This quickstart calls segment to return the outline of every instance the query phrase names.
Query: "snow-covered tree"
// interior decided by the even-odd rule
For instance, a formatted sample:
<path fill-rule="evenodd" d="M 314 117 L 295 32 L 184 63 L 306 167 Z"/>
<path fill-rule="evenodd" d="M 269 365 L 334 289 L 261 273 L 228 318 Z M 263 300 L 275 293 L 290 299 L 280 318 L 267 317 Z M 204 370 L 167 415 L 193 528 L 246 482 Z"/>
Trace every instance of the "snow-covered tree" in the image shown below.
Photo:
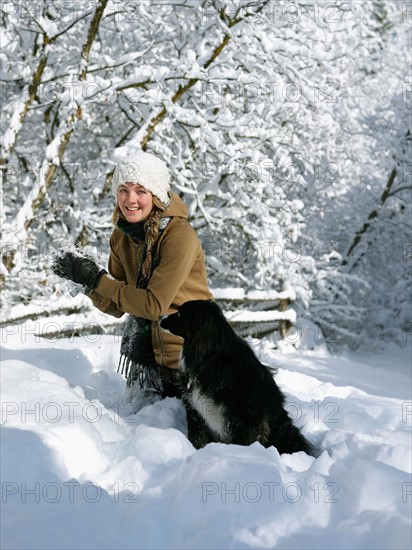
<path fill-rule="evenodd" d="M 340 335 L 355 343 L 366 320 L 385 310 L 389 318 L 380 321 L 383 330 L 399 328 L 399 310 L 407 323 L 407 285 L 393 283 L 405 279 L 408 263 L 390 262 L 390 254 L 405 248 L 410 203 L 407 199 L 409 183 L 399 175 L 407 173 L 409 135 L 406 71 L 409 27 L 404 4 L 389 0 L 349 2 L 258 0 L 101 1 L 82 5 L 44 1 L 34 3 L 24 2 L 3 7 L 4 37 L 2 51 L 3 72 L 2 163 L 4 181 L 3 280 L 7 302 L 27 301 L 51 291 L 46 265 L 50 251 L 64 241 L 96 245 L 105 261 L 113 200 L 109 191 L 113 167 L 127 150 L 143 148 L 164 158 L 172 170 L 174 187 L 189 205 L 191 220 L 203 242 L 213 286 L 240 286 L 246 289 L 280 289 L 291 286 L 297 291 L 297 308 L 321 324 L 333 324 Z M 397 171 L 387 195 L 383 196 L 393 170 Z M 377 268 L 382 256 L 386 269 Z"/>

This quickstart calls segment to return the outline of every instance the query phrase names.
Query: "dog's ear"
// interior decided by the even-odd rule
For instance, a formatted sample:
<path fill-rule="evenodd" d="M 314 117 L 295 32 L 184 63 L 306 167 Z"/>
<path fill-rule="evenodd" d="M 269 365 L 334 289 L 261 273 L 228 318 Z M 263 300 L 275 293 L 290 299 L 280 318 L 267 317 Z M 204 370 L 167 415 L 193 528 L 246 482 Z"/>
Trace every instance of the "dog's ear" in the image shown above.
<path fill-rule="evenodd" d="M 206 330 L 207 326 L 207 317 L 201 312 L 196 312 L 194 316 L 195 325 L 198 330 L 203 332 Z"/>
<path fill-rule="evenodd" d="M 193 320 L 197 330 L 204 332 L 210 329 L 211 321 L 210 308 L 210 304 L 215 303 L 210 300 L 204 301 L 200 302 L 200 307 L 196 308 L 193 315 Z"/>

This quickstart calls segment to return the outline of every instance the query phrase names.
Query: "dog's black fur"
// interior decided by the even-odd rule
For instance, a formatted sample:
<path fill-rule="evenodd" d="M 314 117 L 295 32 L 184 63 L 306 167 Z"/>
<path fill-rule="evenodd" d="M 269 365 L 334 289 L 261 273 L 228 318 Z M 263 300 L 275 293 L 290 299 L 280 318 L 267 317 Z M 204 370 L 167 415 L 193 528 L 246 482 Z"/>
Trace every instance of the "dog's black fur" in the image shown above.
<path fill-rule="evenodd" d="M 284 407 L 284 396 L 274 380 L 272 371 L 260 362 L 248 344 L 234 332 L 216 303 L 211 301 L 195 300 L 183 304 L 177 313 L 171 315 L 161 321 L 161 327 L 184 339 L 180 362 L 180 374 L 182 389 L 182 397 L 187 410 L 188 434 L 189 439 L 196 448 L 200 448 L 210 442 L 221 442 L 248 445 L 258 440 L 264 447 L 275 446 L 279 453 L 290 453 L 302 451 L 313 455 L 313 447 L 293 424 Z"/>

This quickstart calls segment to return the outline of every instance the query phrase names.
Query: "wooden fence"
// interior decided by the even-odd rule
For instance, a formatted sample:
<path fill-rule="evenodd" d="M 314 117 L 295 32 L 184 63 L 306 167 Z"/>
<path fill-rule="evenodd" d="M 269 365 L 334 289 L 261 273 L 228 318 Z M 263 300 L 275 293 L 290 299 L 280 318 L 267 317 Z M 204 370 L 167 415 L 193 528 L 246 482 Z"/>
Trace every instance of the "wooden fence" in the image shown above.
<path fill-rule="evenodd" d="M 226 317 L 238 334 L 244 336 L 249 335 L 258 337 L 278 330 L 281 338 L 286 337 L 288 329 L 296 322 L 296 312 L 290 308 L 290 304 L 295 300 L 295 294 L 292 288 L 279 292 L 274 290 L 262 291 L 257 290 L 246 292 L 242 289 L 232 288 L 214 288 L 212 292 L 217 302 L 222 308 Z"/>
<path fill-rule="evenodd" d="M 3 339 L 24 330 L 26 334 L 32 334 L 37 338 L 53 339 L 68 338 L 97 334 L 112 334 L 121 336 L 124 322 L 124 318 L 116 319 L 97 310 L 85 296 L 78 296 L 72 305 L 66 299 L 63 304 L 56 303 L 52 305 L 45 311 L 44 307 L 28 306 L 18 306 L 3 316 L 0 326 L 3 330 Z M 296 320 L 296 313 L 290 306 L 296 297 L 292 289 L 279 292 L 273 290 L 265 291 L 252 291 L 246 292 L 242 289 L 236 288 L 213 288 L 212 294 L 236 332 L 241 336 L 248 336 L 260 337 L 277 330 L 282 338 L 286 337 L 287 331 Z"/>

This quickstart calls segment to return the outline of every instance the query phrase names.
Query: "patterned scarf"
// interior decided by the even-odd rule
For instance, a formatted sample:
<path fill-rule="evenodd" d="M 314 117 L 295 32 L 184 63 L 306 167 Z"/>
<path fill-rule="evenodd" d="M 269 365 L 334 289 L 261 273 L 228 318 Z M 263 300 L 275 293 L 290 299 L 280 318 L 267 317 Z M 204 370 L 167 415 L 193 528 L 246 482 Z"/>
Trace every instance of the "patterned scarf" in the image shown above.
<path fill-rule="evenodd" d="M 123 332 L 121 344 L 118 371 L 127 378 L 127 388 L 136 383 L 148 393 L 159 394 L 162 390 L 162 383 L 158 367 L 155 360 L 151 336 L 151 320 L 132 315 L 128 315 Z M 144 223 L 131 223 L 119 218 L 117 226 L 136 243 L 144 242 L 145 238 Z M 147 252 L 145 247 L 142 260 L 137 273 L 136 288 L 146 289 L 151 276 L 158 263 L 158 252 L 155 245 L 152 254 L 152 262 L 151 273 L 147 278 L 142 275 L 142 268 Z M 171 218 L 162 218 L 159 228 L 159 237 L 169 222 Z"/>

